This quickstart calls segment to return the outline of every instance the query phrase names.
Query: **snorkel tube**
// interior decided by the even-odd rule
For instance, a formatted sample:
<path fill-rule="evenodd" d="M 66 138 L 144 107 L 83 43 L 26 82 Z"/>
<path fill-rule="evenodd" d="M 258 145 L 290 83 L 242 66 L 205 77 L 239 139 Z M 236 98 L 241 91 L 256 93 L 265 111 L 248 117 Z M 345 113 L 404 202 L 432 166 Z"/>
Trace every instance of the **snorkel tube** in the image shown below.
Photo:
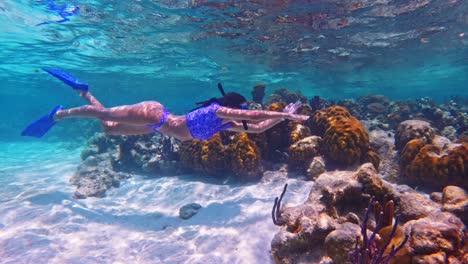
<path fill-rule="evenodd" d="M 221 83 L 217 83 L 219 84 L 217 85 L 220 92 L 221 92 L 222 96 L 225 96 L 226 94 L 223 87 Z M 248 125 L 246 120 L 242 120 L 242 123 L 245 130 L 248 130 Z M 243 106 L 242 109 L 244 109 Z"/>

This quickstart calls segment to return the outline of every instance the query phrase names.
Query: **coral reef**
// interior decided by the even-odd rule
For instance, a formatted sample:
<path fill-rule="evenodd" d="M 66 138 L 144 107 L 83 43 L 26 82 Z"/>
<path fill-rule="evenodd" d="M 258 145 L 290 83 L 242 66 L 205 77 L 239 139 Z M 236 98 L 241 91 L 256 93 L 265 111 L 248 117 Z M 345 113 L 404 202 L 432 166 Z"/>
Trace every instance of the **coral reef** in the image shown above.
<path fill-rule="evenodd" d="M 463 250 L 466 246 L 467 234 L 463 222 L 456 216 L 449 212 L 444 210 L 442 204 L 432 201 L 428 197 L 406 186 L 394 185 L 381 179 L 372 165 L 366 162 L 356 171 L 343 171 L 325 172 L 318 176 L 310 192 L 307 200 L 303 205 L 295 206 L 284 206 L 277 215 L 277 222 L 282 226 L 272 241 L 272 252 L 275 263 L 296 263 L 300 262 L 317 263 L 325 259 L 332 259 L 334 263 L 351 263 L 348 252 L 355 250 L 356 238 L 362 236 L 360 225 L 365 221 L 363 209 L 368 205 L 371 197 L 376 197 L 376 201 L 386 201 L 393 200 L 392 206 L 398 215 L 401 227 L 395 227 L 393 234 L 392 217 L 375 210 L 377 216 L 375 222 L 368 222 L 368 228 L 375 229 L 379 222 L 386 223 L 379 226 L 377 233 L 383 239 L 376 241 L 378 247 L 382 248 L 386 236 L 390 242 L 385 253 L 392 249 L 391 245 L 399 246 L 403 241 L 406 234 L 409 240 L 394 257 L 390 258 L 390 263 L 422 263 L 417 261 L 424 259 L 430 259 L 435 253 L 443 255 L 445 262 L 449 259 L 455 263 L 464 261 Z M 382 208 L 380 212 L 388 212 L 393 210 Z M 403 258 L 411 261 L 401 261 Z M 296 232 L 298 226 L 302 227 Z M 364 220 L 360 221 L 359 216 Z"/>

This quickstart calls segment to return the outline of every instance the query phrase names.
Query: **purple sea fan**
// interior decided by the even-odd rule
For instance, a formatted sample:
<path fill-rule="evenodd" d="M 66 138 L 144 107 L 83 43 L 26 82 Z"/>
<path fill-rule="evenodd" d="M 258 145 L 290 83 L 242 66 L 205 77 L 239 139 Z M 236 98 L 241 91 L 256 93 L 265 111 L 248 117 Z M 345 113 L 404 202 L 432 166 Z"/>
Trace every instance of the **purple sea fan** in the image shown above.
<path fill-rule="evenodd" d="M 404 234 L 403 230 L 398 224 L 398 220 L 393 217 L 393 201 L 391 200 L 385 204 L 384 211 L 378 202 L 374 202 L 374 198 L 372 198 L 369 203 L 364 215 L 364 218 L 361 224 L 361 229 L 362 243 L 360 246 L 360 237 L 357 237 L 355 249 L 350 252 L 350 261 L 354 264 L 377 264 L 398 263 L 391 260 L 394 260 L 396 255 L 404 246 L 408 239 L 408 235 Z M 377 224 L 371 235 L 368 236 L 367 231 L 367 227 L 369 219 L 369 213 L 372 205 L 374 205 L 375 212 L 375 216 Z"/>

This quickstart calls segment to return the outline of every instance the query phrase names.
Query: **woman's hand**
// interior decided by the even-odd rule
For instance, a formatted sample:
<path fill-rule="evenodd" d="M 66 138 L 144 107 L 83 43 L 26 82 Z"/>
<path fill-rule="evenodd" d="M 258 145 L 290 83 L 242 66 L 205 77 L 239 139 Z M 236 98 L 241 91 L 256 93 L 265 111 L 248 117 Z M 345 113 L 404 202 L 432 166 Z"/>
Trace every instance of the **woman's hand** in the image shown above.
<path fill-rule="evenodd" d="M 283 112 L 288 113 L 294 114 L 302 105 L 302 102 L 300 101 L 296 101 L 295 103 L 291 103 L 284 108 L 283 111 Z"/>
<path fill-rule="evenodd" d="M 289 115 L 286 119 L 297 121 L 304 121 L 308 119 L 310 117 L 306 115 L 301 115 L 295 114 L 300 107 L 302 106 L 302 102 L 298 101 L 294 102 L 296 103 L 291 103 L 284 108 L 283 111 L 284 113 L 288 113 Z"/>

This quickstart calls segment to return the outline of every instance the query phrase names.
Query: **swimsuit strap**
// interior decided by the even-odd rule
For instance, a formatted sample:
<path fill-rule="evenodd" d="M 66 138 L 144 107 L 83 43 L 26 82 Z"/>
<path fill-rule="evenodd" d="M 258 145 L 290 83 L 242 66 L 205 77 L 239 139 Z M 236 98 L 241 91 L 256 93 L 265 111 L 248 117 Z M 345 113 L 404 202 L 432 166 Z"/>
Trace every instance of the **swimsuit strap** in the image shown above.
<path fill-rule="evenodd" d="M 167 118 L 169 114 L 168 110 L 164 107 L 163 106 L 163 111 L 161 119 L 155 124 L 153 125 L 146 125 L 147 127 L 151 129 L 156 133 L 162 133 L 156 129 L 160 128 L 163 125 Z"/>

